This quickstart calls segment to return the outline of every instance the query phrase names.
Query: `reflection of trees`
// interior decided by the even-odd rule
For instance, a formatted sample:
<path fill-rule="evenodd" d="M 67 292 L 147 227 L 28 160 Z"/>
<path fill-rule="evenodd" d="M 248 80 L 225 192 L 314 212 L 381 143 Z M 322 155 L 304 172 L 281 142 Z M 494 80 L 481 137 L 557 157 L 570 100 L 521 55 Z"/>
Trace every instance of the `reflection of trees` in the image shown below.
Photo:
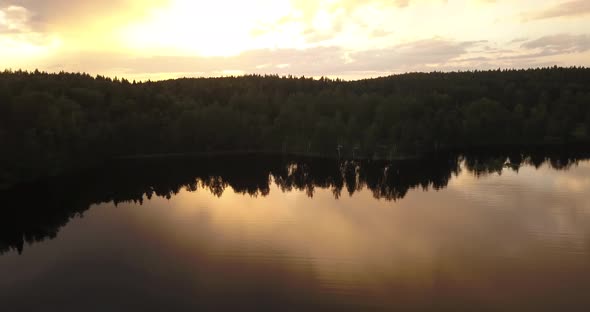
<path fill-rule="evenodd" d="M 511 151 L 512 152 L 496 152 L 492 153 L 488 151 L 466 153 L 460 157 L 463 162 L 464 168 L 476 176 L 479 176 L 496 173 L 500 174 L 505 170 L 511 170 L 518 172 L 523 165 L 532 166 L 538 169 L 545 164 L 556 170 L 567 170 L 572 166 L 577 164 L 580 160 L 585 159 L 589 156 L 586 152 L 577 152 L 573 153 L 563 152 L 549 152 L 545 151 L 527 152 L 527 153 Z"/>
<path fill-rule="evenodd" d="M 438 189 L 446 186 L 452 174 L 457 173 L 459 169 L 457 157 L 439 157 L 423 161 L 403 161 L 393 162 L 371 161 L 349 161 L 337 162 L 333 161 L 293 162 L 279 171 L 270 173 L 279 188 L 284 191 L 289 191 L 293 189 L 304 190 L 311 198 L 316 187 L 330 189 L 336 198 L 340 198 L 343 188 L 350 196 L 365 188 L 370 189 L 376 199 L 394 200 L 403 198 L 409 189 L 416 187 L 426 188 L 431 187 Z"/>
<path fill-rule="evenodd" d="M 219 197 L 230 187 L 237 193 L 253 196 L 267 196 L 270 191 L 270 183 L 274 183 L 282 192 L 301 191 L 312 197 L 317 189 L 329 189 L 337 199 L 345 192 L 351 195 L 365 189 L 370 190 L 376 199 L 393 200 L 402 199 L 411 188 L 438 189 L 446 187 L 452 176 L 460 173 L 461 167 L 478 176 L 508 170 L 518 170 L 523 164 L 538 167 L 545 163 L 555 169 L 566 169 L 583 158 L 578 154 L 557 154 L 553 155 L 517 152 L 504 154 L 474 153 L 461 156 L 453 155 L 440 155 L 426 159 L 387 162 L 383 161 L 344 161 L 324 159 L 266 157 L 256 156 L 217 158 L 153 160 L 140 160 L 112 164 L 97 170 L 22 186 L 0 193 L 3 208 L 0 220 L 0 252 L 15 249 L 21 252 L 25 244 L 55 237 L 61 227 L 66 225 L 71 218 L 82 214 L 93 204 L 112 202 L 116 204 L 123 202 L 142 203 L 145 198 L 150 199 L 154 196 L 170 198 L 184 189 L 192 192 L 203 189 Z"/>

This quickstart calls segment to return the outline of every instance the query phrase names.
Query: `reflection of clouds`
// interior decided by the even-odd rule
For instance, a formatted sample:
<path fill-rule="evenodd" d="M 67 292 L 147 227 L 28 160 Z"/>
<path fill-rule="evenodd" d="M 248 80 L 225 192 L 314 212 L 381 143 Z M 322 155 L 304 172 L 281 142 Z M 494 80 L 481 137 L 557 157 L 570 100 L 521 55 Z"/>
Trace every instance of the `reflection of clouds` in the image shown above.
<path fill-rule="evenodd" d="M 72 220 L 56 239 L 28 248 L 20 259 L 15 253 L 0 257 L 0 285 L 10 299 L 25 283 L 31 291 L 20 294 L 40 293 L 54 299 L 52 283 L 58 278 L 78 287 L 91 283 L 97 293 L 112 294 L 131 286 L 118 279 L 138 279 L 142 285 L 157 285 L 157 295 L 140 294 L 143 302 L 162 298 L 161 292 L 174 292 L 174 297 L 187 304 L 216 300 L 227 302 L 227 295 L 259 296 L 264 299 L 275 296 L 280 302 L 291 298 L 325 302 L 382 304 L 386 312 L 404 303 L 411 304 L 420 312 L 433 307 L 424 304 L 426 297 L 438 310 L 466 300 L 501 311 L 524 310 L 559 310 L 545 304 L 563 299 L 584 300 L 590 281 L 588 257 L 590 249 L 590 220 L 587 199 L 588 189 L 567 189 L 560 186 L 568 179 L 584 184 L 590 170 L 590 162 L 585 161 L 567 170 L 555 170 L 544 164 L 539 170 L 524 165 L 518 173 L 505 169 L 501 175 L 492 174 L 476 179 L 467 169 L 451 180 L 449 187 L 438 191 L 411 190 L 403 199 L 396 202 L 376 200 L 368 189 L 335 200 L 331 191 L 318 187 L 312 199 L 303 191 L 282 192 L 274 182 L 267 197 L 236 194 L 229 186 L 220 198 L 199 185 L 194 193 L 184 190 L 169 199 L 154 196 L 141 206 L 133 203 L 101 204 L 87 211 L 85 217 Z M 535 305 L 542 301 L 541 309 L 523 309 Z M 78 270 L 84 270 L 86 274 L 68 274 Z M 23 267 L 31 268 L 30 272 L 20 273 Z"/>
<path fill-rule="evenodd" d="M 590 195 L 590 178 L 586 177 L 586 178 L 581 177 L 576 178 L 568 177 L 557 177 L 555 180 L 555 184 L 558 189 L 568 192 L 576 193 L 580 193 L 585 192 Z"/>
<path fill-rule="evenodd" d="M 391 263 L 383 262 L 383 256 L 399 258 L 397 262 L 407 262 L 402 255 L 411 253 L 412 257 L 429 258 L 430 249 L 413 242 L 412 236 L 391 234 L 403 230 L 406 226 L 392 224 L 392 220 L 401 220 L 395 216 L 383 217 L 390 214 L 393 203 L 382 201 L 375 201 L 369 192 L 363 192 L 351 197 L 345 196 L 336 202 L 331 191 L 319 188 L 311 199 L 302 191 L 294 191 L 283 194 L 274 184 L 268 197 L 260 198 L 250 198 L 237 195 L 228 189 L 220 200 L 207 192 L 185 193 L 173 198 L 171 205 L 183 210 L 199 211 L 201 209 L 208 211 L 211 226 L 226 239 L 255 242 L 251 247 L 255 250 L 258 246 L 276 246 L 272 249 L 286 250 L 297 262 L 297 255 L 312 263 L 317 276 L 326 283 L 348 280 L 348 283 L 375 283 L 383 280 L 373 280 L 381 272 L 391 271 Z M 387 253 L 389 242 L 396 246 L 394 255 Z M 180 203 L 176 204 L 177 197 Z"/>
<path fill-rule="evenodd" d="M 318 278 L 326 284 L 341 282 L 351 285 L 382 285 L 392 278 L 409 285 L 422 285 L 434 282 L 432 273 L 460 275 L 466 274 L 458 264 L 467 258 L 478 274 L 493 274 L 484 269 L 489 259 L 515 259 L 511 265 L 525 265 L 535 257 L 550 254 L 557 250 L 586 253 L 588 209 L 584 212 L 575 209 L 588 206 L 584 196 L 589 189 L 577 191 L 561 189 L 557 177 L 567 178 L 572 171 L 557 171 L 543 165 L 539 170 L 524 166 L 518 174 L 510 171 L 477 179 L 466 171 L 452 181 L 447 189 L 438 192 L 413 190 L 400 202 L 376 201 L 367 190 L 362 191 L 351 197 L 345 196 L 335 201 L 330 190 L 317 188 L 313 199 L 301 191 L 283 193 L 273 184 L 268 197 L 255 198 L 239 195 L 228 189 L 220 199 L 202 189 L 196 193 L 183 192 L 171 200 L 170 206 L 184 214 L 207 211 L 210 230 L 229 242 L 247 242 L 246 251 L 255 253 L 263 246 L 285 252 L 295 261 L 309 262 Z M 538 265 L 549 267 L 556 264 L 550 260 L 540 260 Z M 566 257 L 564 261 L 576 261 Z"/>
<path fill-rule="evenodd" d="M 471 201 L 479 205 L 493 209 L 501 208 L 505 214 L 510 214 L 514 219 L 510 222 L 515 222 L 529 233 L 535 235 L 540 241 L 553 242 L 557 247 L 566 248 L 570 244 L 572 249 L 583 249 L 590 239 L 586 230 L 590 209 L 590 202 L 586 200 L 586 194 L 590 194 L 590 162 L 582 162 L 568 170 L 556 170 L 551 168 L 549 164 L 545 164 L 538 169 L 527 166 L 520 169 L 518 174 L 505 168 L 501 175 L 493 174 L 478 179 L 469 175 L 460 176 L 449 184 L 449 189 L 460 194 Z"/>

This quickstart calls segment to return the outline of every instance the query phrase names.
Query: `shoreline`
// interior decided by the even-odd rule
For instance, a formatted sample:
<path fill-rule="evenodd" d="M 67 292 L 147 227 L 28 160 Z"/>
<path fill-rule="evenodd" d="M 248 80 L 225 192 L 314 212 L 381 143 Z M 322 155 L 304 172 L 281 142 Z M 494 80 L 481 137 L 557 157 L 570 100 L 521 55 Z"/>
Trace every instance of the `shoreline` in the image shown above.
<path fill-rule="evenodd" d="M 36 177 L 3 181 L 0 185 L 0 190 L 6 191 L 16 187 L 50 179 L 71 176 L 100 169 L 101 167 L 115 164 L 119 165 L 136 161 L 155 161 L 174 160 L 228 158 L 250 157 L 250 159 L 260 157 L 276 158 L 309 159 L 339 161 L 365 161 L 392 162 L 417 161 L 444 156 L 478 155 L 505 156 L 520 154 L 531 154 L 543 157 L 572 154 L 585 155 L 590 156 L 590 146 L 577 144 L 525 145 L 510 145 L 485 146 L 449 149 L 419 153 L 394 155 L 393 157 L 381 157 L 375 154 L 371 157 L 359 156 L 353 157 L 316 153 L 290 152 L 281 152 L 269 150 L 242 150 L 207 152 L 151 153 L 115 156 L 92 162 L 86 165 L 65 169 L 56 174 L 41 174 Z"/>

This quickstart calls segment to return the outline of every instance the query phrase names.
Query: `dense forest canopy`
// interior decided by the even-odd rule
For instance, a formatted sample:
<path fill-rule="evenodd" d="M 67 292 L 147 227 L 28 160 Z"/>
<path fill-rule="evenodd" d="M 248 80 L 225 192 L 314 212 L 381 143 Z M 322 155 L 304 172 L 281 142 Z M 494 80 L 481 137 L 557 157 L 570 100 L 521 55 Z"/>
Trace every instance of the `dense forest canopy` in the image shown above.
<path fill-rule="evenodd" d="M 182 79 L 139 83 L 84 74 L 5 71 L 0 73 L 0 185 L 58 173 L 119 156 L 179 153 L 258 152 L 365 158 L 393 158 L 440 150 L 503 145 L 553 145 L 590 143 L 590 68 L 554 68 L 538 69 L 435 73 L 414 73 L 354 81 L 254 75 L 237 77 Z"/>

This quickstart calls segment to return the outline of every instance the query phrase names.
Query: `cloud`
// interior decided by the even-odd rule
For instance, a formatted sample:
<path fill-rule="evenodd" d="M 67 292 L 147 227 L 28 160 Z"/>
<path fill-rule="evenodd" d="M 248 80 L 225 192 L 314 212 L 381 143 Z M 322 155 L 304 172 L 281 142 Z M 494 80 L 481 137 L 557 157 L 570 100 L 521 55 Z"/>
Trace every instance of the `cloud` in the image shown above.
<path fill-rule="evenodd" d="M 534 39 L 520 38 L 509 41 L 506 45 L 502 45 L 498 46 L 493 44 L 484 46 L 482 50 L 466 54 L 464 58 L 456 60 L 458 64 L 463 64 L 468 69 L 491 69 L 500 67 L 507 68 L 520 68 L 541 67 L 557 65 L 568 66 L 577 65 L 588 66 L 588 54 L 590 51 L 590 35 L 586 34 L 579 35 L 569 34 L 559 34 L 555 35 L 544 36 Z"/>
<path fill-rule="evenodd" d="M 385 49 L 363 51 L 352 54 L 351 58 L 355 60 L 352 66 L 357 70 L 370 71 L 381 71 L 398 72 L 420 70 L 425 70 L 449 63 L 468 53 L 470 49 L 479 49 L 481 45 L 486 42 L 480 41 L 466 41 L 462 42 L 458 41 L 440 38 L 433 38 L 398 45 Z"/>
<path fill-rule="evenodd" d="M 9 6 L 4 8 L 0 8 L 0 35 L 5 34 L 15 34 L 30 31 L 30 26 L 29 24 L 31 16 L 30 12 L 26 8 L 19 6 Z"/>
<path fill-rule="evenodd" d="M 590 14 L 590 1 L 586 0 L 570 0 L 572 1 L 567 1 L 548 7 L 544 9 L 527 13 L 522 16 L 526 20 L 536 20 L 556 18 L 563 17 L 579 17 Z"/>
<path fill-rule="evenodd" d="M 240 74 L 247 73 L 316 76 L 335 76 L 352 79 L 361 77 L 376 76 L 415 71 L 442 71 L 505 68 L 520 68 L 555 65 L 556 61 L 551 57 L 590 52 L 590 35 L 579 35 L 563 34 L 532 39 L 521 39 L 510 44 L 512 48 L 498 47 L 493 42 L 483 41 L 461 41 L 438 37 L 399 44 L 381 49 L 367 49 L 359 51 L 351 51 L 339 46 L 315 47 L 304 49 L 260 49 L 247 51 L 238 55 L 225 57 L 215 56 L 165 55 L 145 56 L 120 53 L 94 53 L 60 54 L 48 60 L 44 60 L 44 69 L 52 71 L 85 71 L 94 74 L 120 75 L 136 79 L 181 77 L 185 76 L 212 76 L 224 74 Z"/>
<path fill-rule="evenodd" d="M 58 59 L 51 60 L 50 70 L 87 71 L 95 73 L 120 72 L 124 75 L 147 75 L 165 73 L 173 73 L 177 75 L 208 76 L 224 72 L 275 74 L 288 74 L 312 76 L 354 76 L 368 73 L 372 75 L 384 75 L 392 73 L 419 70 L 428 70 L 451 62 L 466 54 L 471 49 L 478 49 L 484 43 L 473 41 L 461 42 L 439 38 L 434 38 L 396 45 L 386 49 L 373 49 L 356 52 L 351 52 L 337 46 L 302 49 L 263 49 L 247 51 L 236 56 L 224 57 L 176 56 L 163 56 L 141 57 L 113 53 L 108 55 L 98 53 L 92 54 L 60 55 Z"/>
<path fill-rule="evenodd" d="M 332 1 L 323 1 L 291 0 L 291 5 L 293 9 L 292 13 L 282 18 L 279 22 L 279 26 L 294 25 L 301 25 L 303 28 L 303 34 L 306 42 L 312 44 L 331 40 L 348 27 L 368 28 L 369 33 L 374 32 L 378 35 L 382 35 L 385 30 L 370 28 L 359 14 L 360 11 L 372 8 L 382 11 L 393 8 L 404 8 L 410 6 L 411 0 L 354 0 Z"/>
<path fill-rule="evenodd" d="M 79 25 L 81 20 L 87 22 L 91 20 L 102 19 L 112 19 L 114 16 L 123 15 L 130 17 L 146 12 L 157 6 L 167 4 L 170 0 L 103 0 L 99 1 L 89 0 L 53 0 L 49 1 L 43 0 L 0 0 L 0 8 L 17 5 L 27 10 L 31 15 L 31 23 L 36 30 L 42 30 L 51 29 L 58 27 L 71 26 L 74 21 Z"/>
<path fill-rule="evenodd" d="M 359 7 L 366 6 L 375 6 L 380 7 L 391 6 L 401 8 L 407 7 L 412 1 L 410 0 L 370 0 L 345 0 L 335 5 L 347 7 L 349 10 L 353 10 Z"/>
<path fill-rule="evenodd" d="M 47 34 L 35 31 L 32 20 L 33 14 L 26 8 L 19 6 L 8 6 L 6 7 L 0 7 L 0 45 L 3 47 L 0 50 L 0 56 L 4 57 L 10 54 L 19 54 L 19 49 L 25 46 L 30 48 L 33 47 L 40 47 L 48 45 L 52 43 L 52 38 Z"/>
<path fill-rule="evenodd" d="M 125 75 L 136 75 L 143 74 L 148 75 L 162 73 L 173 73 L 194 76 L 209 76 L 224 72 L 265 73 L 312 75 L 322 75 L 325 71 L 334 72 L 339 71 L 344 63 L 343 57 L 344 53 L 342 49 L 337 47 L 318 47 L 303 50 L 293 49 L 264 49 L 248 51 L 237 56 L 223 57 L 212 56 L 208 57 L 198 56 L 155 56 L 147 57 L 128 55 L 120 53 L 88 53 L 60 55 L 48 62 L 52 64 L 47 70 L 89 71 L 93 73 L 119 72 Z"/>
<path fill-rule="evenodd" d="M 525 49 L 540 51 L 535 55 L 540 56 L 546 56 L 564 54 L 585 52 L 590 50 L 590 35 L 586 34 L 579 35 L 564 34 L 556 35 L 546 36 L 533 40 L 527 41 L 520 46 Z"/>

